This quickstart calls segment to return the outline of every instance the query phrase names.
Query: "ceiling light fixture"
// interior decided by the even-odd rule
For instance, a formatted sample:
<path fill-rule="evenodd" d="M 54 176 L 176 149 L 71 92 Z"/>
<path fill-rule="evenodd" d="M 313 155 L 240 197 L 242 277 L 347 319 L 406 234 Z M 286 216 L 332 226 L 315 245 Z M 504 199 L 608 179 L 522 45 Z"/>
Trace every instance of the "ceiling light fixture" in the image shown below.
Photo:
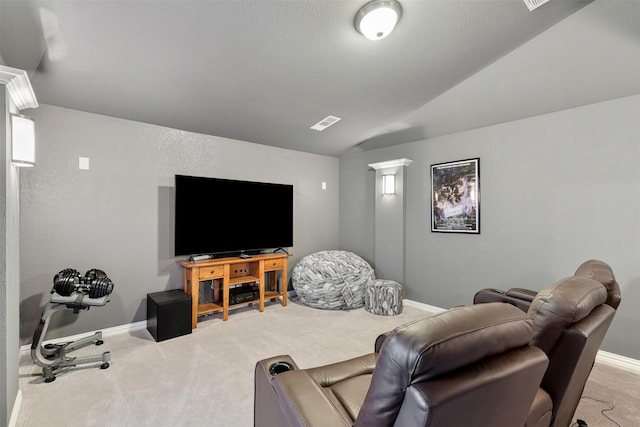
<path fill-rule="evenodd" d="M 395 27 L 402 13 L 402 9 L 399 3 L 395 0 L 375 0 L 368 3 L 361 8 L 356 15 L 355 20 L 355 26 L 358 31 L 370 40 L 379 40 L 388 36 Z"/>

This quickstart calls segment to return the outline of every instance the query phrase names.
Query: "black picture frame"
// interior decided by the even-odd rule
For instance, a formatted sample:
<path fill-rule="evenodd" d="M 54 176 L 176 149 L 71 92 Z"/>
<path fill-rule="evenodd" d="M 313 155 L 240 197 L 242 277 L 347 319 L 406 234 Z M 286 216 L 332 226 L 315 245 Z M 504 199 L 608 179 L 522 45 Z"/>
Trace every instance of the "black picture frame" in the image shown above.
<path fill-rule="evenodd" d="M 431 165 L 431 232 L 480 234 L 480 157 Z"/>

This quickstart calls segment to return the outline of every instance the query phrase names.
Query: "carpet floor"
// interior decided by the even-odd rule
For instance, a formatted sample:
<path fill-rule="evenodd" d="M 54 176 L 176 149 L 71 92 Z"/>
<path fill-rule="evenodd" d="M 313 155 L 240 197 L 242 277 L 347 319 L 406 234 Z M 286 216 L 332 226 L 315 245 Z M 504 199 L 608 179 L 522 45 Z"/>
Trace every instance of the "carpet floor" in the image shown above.
<path fill-rule="evenodd" d="M 372 352 L 375 339 L 379 334 L 407 322 L 430 315 L 419 307 L 405 305 L 403 312 L 396 316 L 376 316 L 362 309 L 349 311 L 318 310 L 304 306 L 292 299 L 287 307 L 282 307 L 279 302 L 265 304 L 265 311 L 260 314 L 255 306 L 231 310 L 228 322 L 222 322 L 220 315 L 202 317 L 193 333 L 157 343 L 145 328 L 105 337 L 103 346 L 90 346 L 75 352 L 79 356 L 111 351 L 110 367 L 102 371 L 98 364 L 82 365 L 59 373 L 55 381 L 46 384 L 43 380 L 41 368 L 33 364 L 29 352 L 25 351 L 21 356 L 19 372 L 22 401 L 15 427 L 57 426 L 195 426 L 248 427 L 253 426 L 253 371 L 257 360 L 288 353 L 302 369 L 335 362 Z M 586 421 L 590 427 L 640 426 L 640 375 L 597 363 L 590 378 L 576 416 Z"/>

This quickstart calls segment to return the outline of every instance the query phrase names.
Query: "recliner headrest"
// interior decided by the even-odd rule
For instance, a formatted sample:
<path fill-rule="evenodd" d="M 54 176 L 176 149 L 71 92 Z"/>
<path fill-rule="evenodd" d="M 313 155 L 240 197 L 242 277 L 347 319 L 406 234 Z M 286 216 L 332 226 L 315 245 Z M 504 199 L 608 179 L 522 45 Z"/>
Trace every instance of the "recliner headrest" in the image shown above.
<path fill-rule="evenodd" d="M 617 309 L 621 301 L 621 291 L 610 266 L 606 263 L 599 260 L 592 259 L 585 262 L 579 266 L 574 275 L 587 277 L 599 282 L 607 289 L 607 293 L 608 295 L 606 303 L 615 309 Z"/>
<path fill-rule="evenodd" d="M 396 328 L 386 339 L 381 349 L 369 390 L 356 425 L 363 425 L 363 419 L 374 419 L 392 425 L 402 403 L 406 389 L 410 384 L 427 380 L 476 362 L 488 357 L 528 345 L 532 337 L 532 320 L 521 310 L 511 305 L 502 303 L 488 303 L 458 307 Z"/>
<path fill-rule="evenodd" d="M 599 282 L 584 276 L 573 276 L 561 280 L 541 290 L 534 299 L 527 313 L 532 317 L 534 332 L 532 343 L 540 348 L 548 355 L 552 349 L 566 327 L 583 319 L 596 307 L 607 302 L 607 292 L 604 286 Z"/>
<path fill-rule="evenodd" d="M 521 311 L 508 304 L 498 303 L 491 303 L 469 306 L 457 307 L 416 322 L 397 328 L 392 335 L 387 350 L 397 362 L 403 361 L 413 377 L 413 381 L 423 381 L 510 349 L 529 344 L 532 332 L 532 324 Z M 383 346 L 381 353 L 385 351 Z"/>

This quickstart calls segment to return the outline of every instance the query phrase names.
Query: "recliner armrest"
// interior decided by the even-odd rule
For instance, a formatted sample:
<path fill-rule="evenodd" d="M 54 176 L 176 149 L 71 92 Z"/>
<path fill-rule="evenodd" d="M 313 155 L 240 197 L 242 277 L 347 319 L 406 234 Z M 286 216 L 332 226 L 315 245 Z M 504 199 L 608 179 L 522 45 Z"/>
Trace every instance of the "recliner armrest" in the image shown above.
<path fill-rule="evenodd" d="M 505 295 L 531 302 L 535 298 L 538 293 L 537 291 L 521 288 L 511 288 L 505 292 Z"/>
<path fill-rule="evenodd" d="M 363 375 L 372 374 L 375 368 L 378 354 L 374 353 L 370 353 L 365 355 L 360 356 L 350 359 L 318 367 L 306 369 L 311 378 L 315 381 L 322 387 L 329 387 L 335 384 L 349 379 L 355 377 Z"/>
<path fill-rule="evenodd" d="M 282 418 L 285 426 L 293 427 L 324 426 L 341 426 L 350 427 L 353 422 L 344 411 L 337 407 L 334 401 L 330 399 L 319 384 L 304 370 L 296 370 L 281 374 L 273 378 L 271 382 Z"/>
<path fill-rule="evenodd" d="M 532 299 L 530 299 L 529 293 L 534 291 L 529 291 L 519 288 L 512 288 L 505 292 L 502 290 L 494 288 L 484 288 L 477 292 L 474 297 L 473 302 L 475 304 L 498 302 L 508 303 L 517 307 L 523 311 L 527 312 L 531 304 Z"/>
<path fill-rule="evenodd" d="M 380 334 L 376 339 L 374 347 L 374 351 L 375 353 L 379 353 L 381 349 L 384 342 L 391 333 L 393 331 L 387 331 L 387 332 Z"/>
<path fill-rule="evenodd" d="M 371 375 L 375 368 L 378 354 L 372 353 L 365 355 L 323 366 L 307 369 L 299 369 L 289 355 L 277 356 L 259 361 L 255 367 L 254 424 L 255 427 L 290 426 L 339 426 L 343 425 L 351 426 L 359 411 L 366 394 Z M 268 371 L 273 362 L 286 362 L 293 366 L 293 370 L 280 372 L 274 375 Z M 340 390 L 340 384 L 358 378 L 365 378 L 358 387 L 352 389 L 348 386 L 336 395 L 335 384 Z"/>
<path fill-rule="evenodd" d="M 254 427 L 269 427 L 282 425 L 282 417 L 277 407 L 277 401 L 271 385 L 272 378 L 277 375 L 275 371 L 271 373 L 271 368 L 276 366 L 280 363 L 284 362 L 290 365 L 294 370 L 299 368 L 290 355 L 278 355 L 258 361 L 255 366 L 254 379 Z"/>

